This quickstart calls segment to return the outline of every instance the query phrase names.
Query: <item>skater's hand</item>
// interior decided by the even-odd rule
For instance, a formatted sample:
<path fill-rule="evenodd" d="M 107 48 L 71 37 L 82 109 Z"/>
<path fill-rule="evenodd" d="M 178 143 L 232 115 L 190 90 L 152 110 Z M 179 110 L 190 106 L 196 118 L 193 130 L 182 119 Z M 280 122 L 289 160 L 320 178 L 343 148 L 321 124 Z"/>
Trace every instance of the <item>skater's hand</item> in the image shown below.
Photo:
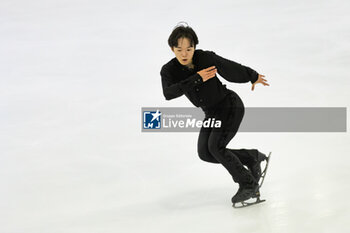
<path fill-rule="evenodd" d="M 258 76 L 258 80 L 254 83 L 252 84 L 252 88 L 251 90 L 253 91 L 256 84 L 261 83 L 265 86 L 269 86 L 269 83 L 268 85 L 267 81 L 268 80 L 261 78 L 266 76 L 262 75 L 259 74 Z"/>
<path fill-rule="evenodd" d="M 212 66 L 197 72 L 201 77 L 202 77 L 203 81 L 204 82 L 211 78 L 215 77 L 217 70 L 215 67 L 216 66 Z"/>

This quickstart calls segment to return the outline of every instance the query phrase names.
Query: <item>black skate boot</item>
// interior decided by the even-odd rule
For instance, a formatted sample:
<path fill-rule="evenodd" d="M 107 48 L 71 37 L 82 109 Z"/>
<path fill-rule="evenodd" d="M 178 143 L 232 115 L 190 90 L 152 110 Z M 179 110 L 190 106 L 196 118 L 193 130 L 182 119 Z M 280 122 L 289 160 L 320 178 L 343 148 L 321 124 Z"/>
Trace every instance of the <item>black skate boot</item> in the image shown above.
<path fill-rule="evenodd" d="M 239 188 L 237 192 L 232 198 L 231 200 L 234 208 L 239 208 L 246 207 L 252 205 L 257 204 L 266 200 L 260 200 L 259 184 L 255 181 L 254 181 L 249 184 L 240 184 Z M 250 203 L 246 201 L 252 198 L 256 198 L 256 201 Z M 239 204 L 241 205 L 236 205 Z"/>
<path fill-rule="evenodd" d="M 263 183 L 266 173 L 268 166 L 269 161 L 271 152 L 270 151 L 269 156 L 267 156 L 264 154 L 258 151 L 258 155 L 253 165 L 247 166 L 248 168 L 251 172 L 253 176 L 259 184 L 259 187 L 261 187 Z M 261 169 L 261 162 L 265 161 L 266 159 L 266 164 L 264 169 L 262 173 Z M 262 181 L 261 182 L 261 183 L 258 182 Z"/>

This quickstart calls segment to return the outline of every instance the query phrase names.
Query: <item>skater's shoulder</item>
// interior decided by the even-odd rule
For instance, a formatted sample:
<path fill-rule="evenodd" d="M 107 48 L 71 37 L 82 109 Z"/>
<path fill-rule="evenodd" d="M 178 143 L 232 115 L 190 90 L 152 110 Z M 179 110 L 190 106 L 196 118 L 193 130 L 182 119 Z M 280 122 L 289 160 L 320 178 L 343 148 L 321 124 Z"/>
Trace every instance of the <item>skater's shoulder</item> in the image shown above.
<path fill-rule="evenodd" d="M 202 57 L 211 58 L 214 53 L 215 55 L 215 52 L 211 50 L 207 49 L 197 49 L 196 52 L 197 56 Z"/>
<path fill-rule="evenodd" d="M 176 59 L 174 56 L 174 58 L 170 60 L 163 65 L 162 64 L 161 71 L 166 71 L 170 69 L 176 65 Z"/>
<path fill-rule="evenodd" d="M 212 52 L 210 50 L 202 49 L 196 49 L 194 53 L 196 54 L 194 55 L 205 55 L 209 53 L 210 52 Z"/>
<path fill-rule="evenodd" d="M 199 54 L 208 54 L 213 53 L 213 51 L 209 49 L 196 49 L 196 52 Z"/>

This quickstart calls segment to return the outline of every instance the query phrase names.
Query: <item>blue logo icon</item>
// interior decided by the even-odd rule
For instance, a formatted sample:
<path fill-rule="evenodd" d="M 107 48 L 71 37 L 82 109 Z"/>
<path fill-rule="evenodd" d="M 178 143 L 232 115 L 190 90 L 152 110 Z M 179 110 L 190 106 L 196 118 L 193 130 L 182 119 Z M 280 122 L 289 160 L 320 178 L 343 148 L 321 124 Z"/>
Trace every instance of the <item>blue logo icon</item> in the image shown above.
<path fill-rule="evenodd" d="M 144 129 L 160 129 L 161 127 L 161 111 L 160 113 L 158 109 L 155 113 L 155 111 L 144 111 L 143 114 L 143 125 Z"/>

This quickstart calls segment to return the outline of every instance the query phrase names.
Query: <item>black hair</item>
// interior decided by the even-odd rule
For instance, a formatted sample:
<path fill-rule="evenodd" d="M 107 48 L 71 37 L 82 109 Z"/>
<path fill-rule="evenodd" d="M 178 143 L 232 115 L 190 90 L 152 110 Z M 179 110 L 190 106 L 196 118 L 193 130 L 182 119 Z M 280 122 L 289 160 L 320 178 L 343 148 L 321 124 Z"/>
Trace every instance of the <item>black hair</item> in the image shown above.
<path fill-rule="evenodd" d="M 191 46 L 196 47 L 199 41 L 197 36 L 193 29 L 187 25 L 188 26 L 180 25 L 178 24 L 173 30 L 171 34 L 168 39 L 168 46 L 169 44 L 170 48 L 177 47 L 178 45 L 178 39 L 181 38 L 185 38 L 189 39 Z"/>

